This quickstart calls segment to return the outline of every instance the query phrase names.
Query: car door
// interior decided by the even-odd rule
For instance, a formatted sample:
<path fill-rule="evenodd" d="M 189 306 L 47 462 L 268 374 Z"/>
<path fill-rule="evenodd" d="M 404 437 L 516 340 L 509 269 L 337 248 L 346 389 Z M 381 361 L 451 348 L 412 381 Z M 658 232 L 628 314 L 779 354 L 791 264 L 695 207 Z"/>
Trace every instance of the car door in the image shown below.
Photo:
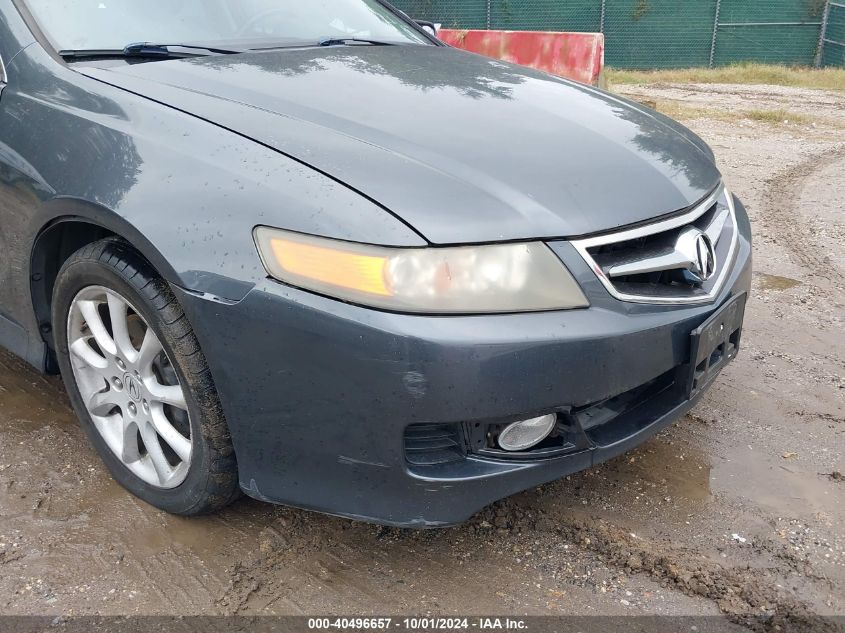
<path fill-rule="evenodd" d="M 27 337 L 25 330 L 11 318 L 12 294 L 12 269 L 9 253 L 10 242 L 18 223 L 13 217 L 12 189 L 18 179 L 18 170 L 12 167 L 12 152 L 4 140 L 3 128 L 0 128 L 0 346 L 6 347 L 19 354 L 26 351 Z M 1 50 L 0 53 L 0 121 L 3 120 L 2 112 L 4 104 L 3 97 L 8 84 L 6 64 Z"/>
<path fill-rule="evenodd" d="M 14 102 L 15 72 L 14 59 L 19 52 L 32 43 L 33 38 L 16 9 L 9 0 L 0 0 L 0 345 L 22 356 L 27 356 L 29 344 L 29 333 L 22 323 L 23 305 L 26 296 L 21 294 L 28 288 L 28 264 L 12 254 L 20 252 L 22 234 L 27 226 L 37 205 L 36 199 L 32 194 L 32 173 L 9 138 L 22 123 L 17 116 L 9 112 L 10 103 Z"/>

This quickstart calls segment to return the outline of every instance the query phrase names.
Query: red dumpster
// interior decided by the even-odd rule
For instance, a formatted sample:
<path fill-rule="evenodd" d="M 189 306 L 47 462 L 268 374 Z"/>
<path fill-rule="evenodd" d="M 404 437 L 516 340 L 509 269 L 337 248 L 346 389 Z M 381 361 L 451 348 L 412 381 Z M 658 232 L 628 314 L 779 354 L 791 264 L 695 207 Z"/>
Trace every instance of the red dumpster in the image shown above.
<path fill-rule="evenodd" d="M 457 30 L 441 29 L 437 35 L 442 41 L 452 46 L 491 57 L 523 65 L 588 84 L 598 84 L 602 72 L 604 61 L 604 35 L 599 33 L 540 32 L 530 31 Z"/>

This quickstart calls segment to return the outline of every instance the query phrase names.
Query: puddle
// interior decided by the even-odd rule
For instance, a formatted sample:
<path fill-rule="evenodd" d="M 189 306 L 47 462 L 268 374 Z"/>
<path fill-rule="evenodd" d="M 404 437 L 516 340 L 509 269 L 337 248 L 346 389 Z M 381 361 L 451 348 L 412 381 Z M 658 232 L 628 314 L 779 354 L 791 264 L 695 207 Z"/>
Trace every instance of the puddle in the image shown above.
<path fill-rule="evenodd" d="M 779 455 L 770 455 L 743 445 L 730 447 L 714 464 L 711 484 L 715 493 L 746 499 L 778 516 L 790 517 L 809 516 L 821 512 L 836 516 L 842 513 L 841 499 L 836 495 L 831 486 L 823 485 L 821 477 L 813 468 L 800 459 L 788 460 Z"/>
<path fill-rule="evenodd" d="M 662 438 L 657 438 L 627 457 L 627 469 L 628 475 L 659 486 L 661 495 L 666 495 L 676 500 L 685 500 L 687 505 L 700 507 L 701 502 L 706 501 L 711 497 L 711 465 L 705 453 L 694 446 L 667 441 Z"/>
<path fill-rule="evenodd" d="M 93 552 L 98 555 L 114 550 L 133 551 L 136 558 L 156 556 L 164 552 L 207 560 L 224 557 L 235 544 L 252 541 L 263 526 L 274 518 L 272 506 L 244 500 L 216 516 L 186 519 L 165 514 L 133 497 L 113 480 L 86 438 L 69 404 L 61 380 L 57 377 L 45 377 L 15 357 L 0 351 L 0 452 L 0 531 L 10 528 L 3 521 L 16 520 L 26 525 L 29 539 L 51 543 L 61 550 Z M 51 565 L 54 559 L 47 554 L 42 562 Z"/>
<path fill-rule="evenodd" d="M 692 517 L 705 517 L 725 501 L 762 509 L 777 516 L 791 517 L 810 516 L 823 511 L 835 516 L 842 516 L 841 500 L 836 497 L 836 482 L 828 486 L 812 466 L 799 458 L 785 460 L 780 453 L 773 453 L 747 444 L 722 445 L 714 452 L 704 437 L 696 437 L 691 441 L 679 430 L 661 435 L 631 452 L 623 455 L 603 466 L 573 476 L 571 481 L 552 485 L 557 492 L 546 500 L 550 503 L 559 504 L 563 498 L 576 509 L 584 498 L 591 504 L 601 501 L 607 511 L 621 513 L 630 524 L 630 515 L 659 516 L 663 522 L 683 522 Z"/>
<path fill-rule="evenodd" d="M 706 512 L 713 498 L 711 490 L 711 466 L 708 454 L 686 441 L 677 441 L 665 436 L 658 436 L 647 443 L 606 463 L 549 484 L 533 503 L 547 504 L 550 511 L 572 512 L 584 506 L 602 507 L 605 512 L 618 515 L 634 527 L 641 521 L 648 523 L 648 517 L 659 517 L 661 522 L 681 523 L 688 517 Z"/>
<path fill-rule="evenodd" d="M 36 429 L 52 424 L 64 427 L 76 425 L 77 420 L 71 409 L 61 380 L 55 376 L 44 376 L 38 373 L 29 365 L 5 352 L 0 351 L 0 414 L 3 418 L 16 420 L 16 429 Z"/>
<path fill-rule="evenodd" d="M 763 273 L 756 273 L 755 275 L 758 279 L 759 286 L 762 290 L 783 291 L 802 285 L 802 282 L 791 278 Z"/>

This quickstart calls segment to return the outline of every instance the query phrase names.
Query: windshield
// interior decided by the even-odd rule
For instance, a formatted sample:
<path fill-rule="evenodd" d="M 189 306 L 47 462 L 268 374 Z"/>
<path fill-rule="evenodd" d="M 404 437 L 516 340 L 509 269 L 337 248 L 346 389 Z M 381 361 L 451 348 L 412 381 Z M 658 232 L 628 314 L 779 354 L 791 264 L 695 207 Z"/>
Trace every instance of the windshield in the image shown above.
<path fill-rule="evenodd" d="M 27 4 L 41 27 L 59 50 L 121 50 L 129 43 L 146 42 L 165 44 L 196 43 L 224 45 L 237 43 L 246 48 L 275 44 L 315 43 L 325 39 L 363 38 L 401 44 L 430 43 L 423 36 L 376 0 L 28 0 Z"/>

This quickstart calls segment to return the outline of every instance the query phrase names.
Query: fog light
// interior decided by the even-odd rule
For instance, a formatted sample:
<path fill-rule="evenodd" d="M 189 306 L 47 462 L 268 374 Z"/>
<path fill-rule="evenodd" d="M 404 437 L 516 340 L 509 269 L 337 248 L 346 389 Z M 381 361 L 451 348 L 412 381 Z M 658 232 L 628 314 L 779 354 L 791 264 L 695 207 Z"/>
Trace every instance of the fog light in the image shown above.
<path fill-rule="evenodd" d="M 513 452 L 526 450 L 538 444 L 548 437 L 556 425 L 556 415 L 550 414 L 539 417 L 513 423 L 507 426 L 498 437 L 498 444 L 504 450 Z"/>

